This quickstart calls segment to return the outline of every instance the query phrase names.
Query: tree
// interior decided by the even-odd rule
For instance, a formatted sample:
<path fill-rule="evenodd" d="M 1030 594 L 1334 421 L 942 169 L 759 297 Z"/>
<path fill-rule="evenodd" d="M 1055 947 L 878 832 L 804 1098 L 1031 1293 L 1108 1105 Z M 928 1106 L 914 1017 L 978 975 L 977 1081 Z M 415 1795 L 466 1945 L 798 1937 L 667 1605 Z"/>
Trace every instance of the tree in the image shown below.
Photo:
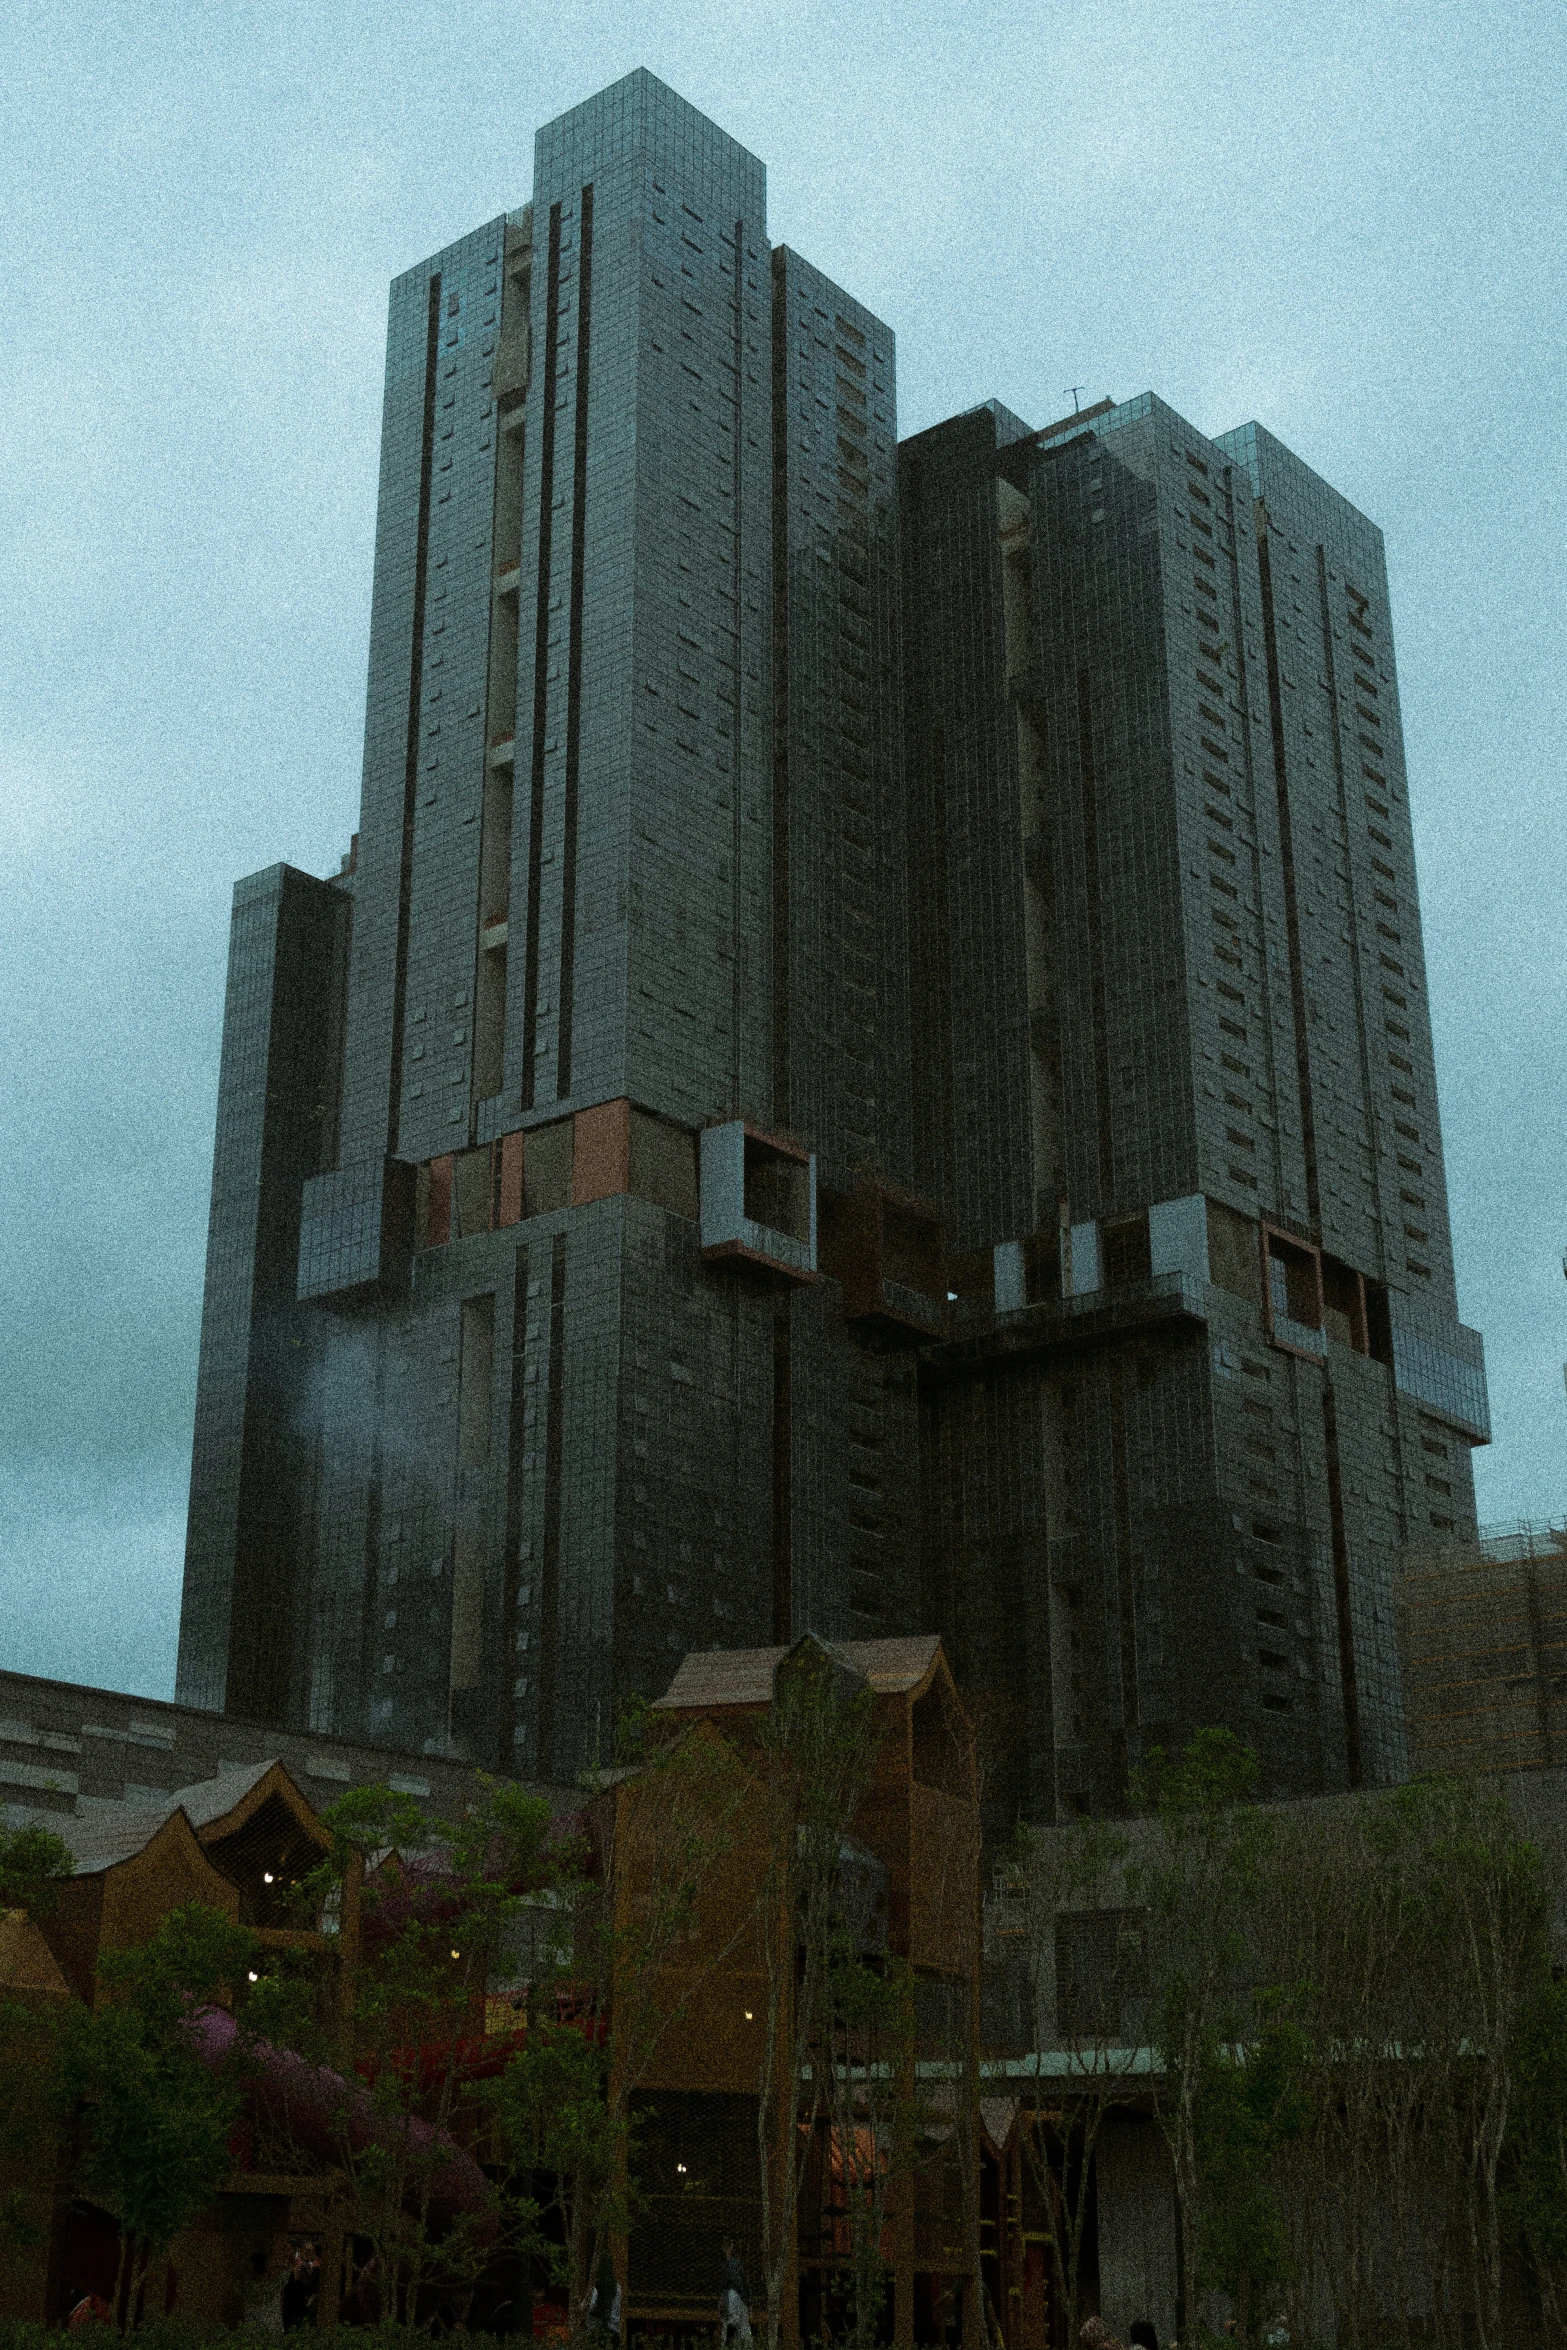
<path fill-rule="evenodd" d="M 1513 2121 L 1513 2168 L 1506 2214 L 1532 2256 L 1545 2311 L 1558 2334 L 1567 2333 L 1567 1983 L 1552 1981 L 1539 1983 L 1519 2015 L 1515 2038 L 1517 2093 Z"/>
<path fill-rule="evenodd" d="M 1273 2314 L 1295 2269 L 1275 2167 L 1278 2151 L 1300 2137 L 1309 2119 L 1310 2042 L 1290 2013 L 1287 1995 L 1259 1993 L 1246 2045 L 1238 2049 L 1211 2042 L 1204 2054 L 1193 2110 L 1196 2172 L 1202 2187 L 1198 2278 L 1230 2296 L 1241 2341 L 1254 2342 Z"/>
<path fill-rule="evenodd" d="M 510 2062 L 496 2093 L 497 2120 L 512 2158 L 548 2175 L 564 2238 L 560 2264 L 572 2343 L 585 2339 L 592 2292 L 612 2239 L 627 2232 L 634 2200 L 635 2104 L 662 2043 L 684 2013 L 685 1996 L 670 1983 L 670 1961 L 692 1939 L 699 1911 L 711 1898 L 750 1782 L 729 1743 L 703 1724 L 665 1734 L 660 1716 L 636 1706 L 621 1723 L 622 1765 L 590 1788 L 590 1856 L 574 1895 L 570 1953 L 533 1985 L 527 2044 Z M 725 1935 L 697 1935 L 707 1954 L 703 1973 L 724 1964 L 736 1942 L 754 1930 L 754 1915 L 743 1905 Z M 551 2015 L 557 1989 L 566 1990 L 567 2015 Z"/>
<path fill-rule="evenodd" d="M 924 2108 L 915 2091 L 914 1975 L 905 1960 L 869 1958 L 851 1921 L 839 1910 L 829 1948 L 819 2045 L 830 2132 L 827 2188 L 837 2234 L 843 2235 L 855 2350 L 873 2350 L 888 2290 L 884 2247 L 889 2192 L 910 2185 Z"/>
<path fill-rule="evenodd" d="M 129 2323 L 135 2321 L 146 2275 L 217 2190 L 232 2168 L 230 2137 L 242 2110 L 244 2091 L 239 2065 L 205 2062 L 195 2026 L 204 2008 L 227 2002 L 255 1956 L 254 1936 L 221 1912 L 194 1902 L 170 1912 L 153 1938 L 133 1948 L 101 1953 L 97 1974 L 102 1996 L 96 2007 L 73 2005 L 65 2018 L 61 2079 L 79 2119 L 76 2177 L 119 2220 L 121 2234 L 120 2294 Z"/>
<path fill-rule="evenodd" d="M 1497 2350 L 1503 2339 L 1502 2167 L 1518 2084 L 1518 2039 L 1521 2020 L 1549 1981 L 1548 1892 L 1540 1854 L 1514 1827 L 1501 1789 L 1470 1781 L 1431 1784 L 1429 1799 L 1432 1840 L 1430 1882 L 1438 1946 L 1453 1951 L 1463 2010 L 1453 2044 L 1454 2070 L 1464 2084 L 1461 2123 L 1469 2243 L 1481 2350 Z"/>
<path fill-rule="evenodd" d="M 536 2179 L 542 2174 L 551 2182 L 551 2200 L 561 2222 L 563 2249 L 553 2254 L 557 2282 L 567 2288 L 569 2328 L 581 2338 L 596 2265 L 588 2267 L 601 2235 L 624 2232 L 629 2216 L 629 2154 L 609 2093 L 609 2056 L 605 2038 L 591 2016 L 560 2023 L 537 2011 L 529 2024 L 526 2049 L 511 2061 L 496 2088 L 496 2117 L 510 2157 Z"/>
<path fill-rule="evenodd" d="M 1193 2290 L 1203 2268 L 1202 2102 L 1224 2049 L 1241 2039 L 1247 1992 L 1248 1924 L 1268 1829 L 1250 1800 L 1258 1776 L 1255 1756 L 1231 1732 L 1200 1729 L 1176 1761 L 1156 1747 L 1133 1779 L 1133 1798 L 1156 1818 L 1160 1835 L 1148 1857 L 1127 1873 L 1129 1885 L 1146 1899 L 1150 1915 L 1153 2039 L 1165 2083 L 1157 2108 L 1174 2166 L 1182 2257 L 1180 2331 L 1190 2323 Z"/>
<path fill-rule="evenodd" d="M 274 1961 L 247 2003 L 246 2020 L 258 2123 L 280 2166 L 332 2172 L 344 2229 L 370 2243 L 382 2324 L 413 2322 L 433 2293 L 461 2312 L 479 2271 L 502 2251 L 535 2244 L 537 2210 L 529 2197 L 487 2176 L 469 2149 L 486 2122 L 484 2075 L 494 2067 L 485 2006 L 493 1982 L 513 1971 L 518 1928 L 528 1910 L 568 1901 L 580 1874 L 580 1847 L 552 1836 L 549 1804 L 507 1784 L 480 1779 L 478 1799 L 459 1817 L 443 1819 L 383 1785 L 351 1790 L 323 1816 L 333 1841 L 319 1869 L 299 1889 L 301 1922 L 336 1921 L 339 1955 L 337 1999 L 324 2008 L 311 1969 Z"/>
<path fill-rule="evenodd" d="M 0 1824 L 0 1911 L 19 1909 L 36 1921 L 51 1913 L 59 1884 L 71 1874 L 74 1863 L 70 1848 L 55 1833 L 34 1824 L 11 1830 Z"/>
<path fill-rule="evenodd" d="M 1080 2324 L 1084 2245 L 1095 2157 L 1105 2117 L 1122 2097 L 1135 2066 L 1146 2006 L 1146 1963 L 1139 1912 L 1118 1905 L 1130 1845 L 1126 1836 L 1099 1820 L 1085 1819 L 1038 1830 L 1020 1828 L 1013 1868 L 1023 1894 L 1029 1982 L 1035 2018 L 1052 2009 L 1055 2027 L 1048 2040 L 1065 2058 L 1065 2079 L 1055 2080 L 1037 2066 L 1021 2088 L 1028 2119 L 1020 2141 L 1045 2220 L 1044 2231 L 1069 2344 L 1076 2341 Z M 1047 2037 L 1036 2029 L 1029 2041 L 1037 2056 Z"/>
<path fill-rule="evenodd" d="M 1280 1820 L 1265 1858 L 1252 1906 L 1252 1970 L 1258 1984 L 1289 1987 L 1272 1995 L 1302 2035 L 1308 2081 L 1303 2129 L 1274 2149 L 1291 2270 L 1281 2296 L 1294 2334 L 1310 2339 L 1313 2296 L 1331 2298 L 1334 2336 L 1347 2346 L 1387 2340 L 1382 2305 L 1407 2313 L 1441 2286 L 1419 2226 L 1433 2199 L 1419 2124 L 1420 2080 L 1401 1983 L 1418 1930 L 1403 1832 L 1377 1799 L 1347 1798 L 1327 1806 L 1300 1807 Z"/>
<path fill-rule="evenodd" d="M 767 1854 L 760 1893 L 759 1933 L 766 1990 L 766 2028 L 760 2056 L 757 2124 L 768 2350 L 777 2350 L 783 2291 L 789 2268 L 800 2188 L 805 2174 L 800 2145 L 812 2146 L 823 2109 L 827 2072 L 833 2061 L 831 2017 L 835 1956 L 840 1952 L 840 1883 L 843 1843 L 870 1776 L 878 1743 L 873 1691 L 819 1642 L 806 1639 L 782 1660 L 775 1675 L 773 1703 L 756 1736 Z"/>

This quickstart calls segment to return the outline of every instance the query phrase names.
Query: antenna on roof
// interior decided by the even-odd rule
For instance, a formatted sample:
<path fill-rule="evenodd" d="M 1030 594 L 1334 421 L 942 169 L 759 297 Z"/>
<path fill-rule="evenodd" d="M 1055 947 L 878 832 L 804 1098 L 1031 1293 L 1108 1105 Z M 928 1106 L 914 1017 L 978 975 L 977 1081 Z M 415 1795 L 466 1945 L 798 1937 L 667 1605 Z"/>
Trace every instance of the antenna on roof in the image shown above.
<path fill-rule="evenodd" d="M 1065 388 L 1065 394 L 1072 397 L 1074 406 L 1073 410 L 1074 414 L 1079 412 L 1081 391 L 1084 387 L 1073 386 Z"/>

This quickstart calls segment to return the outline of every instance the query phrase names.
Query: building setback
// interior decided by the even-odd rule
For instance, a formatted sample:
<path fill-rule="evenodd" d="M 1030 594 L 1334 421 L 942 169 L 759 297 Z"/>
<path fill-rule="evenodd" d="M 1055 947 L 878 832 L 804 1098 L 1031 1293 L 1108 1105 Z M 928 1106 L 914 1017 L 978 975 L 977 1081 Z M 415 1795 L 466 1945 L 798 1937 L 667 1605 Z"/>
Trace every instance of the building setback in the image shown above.
<path fill-rule="evenodd" d="M 896 448 L 895 342 L 886 325 L 766 232 L 763 166 L 641 71 L 538 133 L 533 196 L 392 286 L 360 832 L 332 881 L 274 868 L 238 886 L 231 943 L 178 1684 L 183 1703 L 563 1780 L 609 1748 L 625 1700 L 658 1693 L 686 1651 L 941 1631 L 993 1749 L 996 1808 L 1111 1805 L 1148 1742 L 1220 1718 L 1256 1741 L 1279 1793 L 1399 1773 L 1390 1563 L 1410 1532 L 1473 1530 L 1466 1444 L 1485 1435 L 1479 1343 L 1456 1319 L 1381 543 L 1373 527 L 1257 427 L 1213 443 L 1149 398 L 1038 435 L 992 404 Z"/>

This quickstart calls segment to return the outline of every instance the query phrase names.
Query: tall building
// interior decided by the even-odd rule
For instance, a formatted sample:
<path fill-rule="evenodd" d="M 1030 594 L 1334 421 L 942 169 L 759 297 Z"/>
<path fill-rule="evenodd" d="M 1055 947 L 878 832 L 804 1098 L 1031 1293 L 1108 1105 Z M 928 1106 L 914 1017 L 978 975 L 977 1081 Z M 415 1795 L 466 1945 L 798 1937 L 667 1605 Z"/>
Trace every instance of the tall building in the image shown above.
<path fill-rule="evenodd" d="M 901 1197 L 911 1153 L 897 646 L 894 341 L 887 327 L 790 251 L 767 246 L 763 166 L 642 71 L 540 131 L 532 200 L 396 280 L 391 296 L 361 821 L 350 869 L 327 883 L 276 867 L 235 895 L 178 1685 L 185 1702 L 477 1755 L 556 1778 L 609 1748 L 627 1694 L 658 1695 L 687 1649 L 905 1629 L 917 1605 L 916 1378 L 912 1353 L 856 1333 L 940 1328 L 935 1224 Z M 817 1282 L 817 1262 L 870 1224 L 862 1267 L 890 1218 L 895 1297 Z"/>
<path fill-rule="evenodd" d="M 1473 1528 L 1465 1445 L 1485 1433 L 1479 1342 L 1457 1326 L 1380 536 L 1257 427 L 1214 443 L 1149 398 L 1036 433 L 992 403 L 897 448 L 894 338 L 884 324 L 787 248 L 767 244 L 763 166 L 641 71 L 539 132 L 532 201 L 411 270 L 392 287 L 360 831 L 333 880 L 272 868 L 235 892 L 178 1684 L 184 1703 L 564 1779 L 609 1746 L 626 1698 L 659 1695 L 687 1651 L 941 1631 L 993 1747 L 992 1808 L 1111 1806 L 1148 1744 L 1217 1717 L 1253 1737 L 1280 1792 L 1400 1770 L 1390 1566 L 1411 1531 Z"/>
<path fill-rule="evenodd" d="M 1018 1727 L 1017 1797 L 1034 1808 L 1100 1808 L 1147 1749 L 1223 1720 L 1254 1744 L 1272 1790 L 1396 1780 L 1405 1766 L 1391 1582 L 1402 1539 L 1474 1532 L 1469 1446 L 1489 1434 L 1480 1341 L 1457 1317 L 1384 558 L 1376 527 L 1256 425 L 1212 441 L 1150 395 L 1034 433 L 993 403 L 911 440 L 901 459 L 908 763 L 916 926 L 937 948 L 916 966 L 919 1173 L 944 1207 L 966 1340 L 932 1356 L 921 1384 L 926 1610 L 962 1677 L 1001 1698 Z"/>

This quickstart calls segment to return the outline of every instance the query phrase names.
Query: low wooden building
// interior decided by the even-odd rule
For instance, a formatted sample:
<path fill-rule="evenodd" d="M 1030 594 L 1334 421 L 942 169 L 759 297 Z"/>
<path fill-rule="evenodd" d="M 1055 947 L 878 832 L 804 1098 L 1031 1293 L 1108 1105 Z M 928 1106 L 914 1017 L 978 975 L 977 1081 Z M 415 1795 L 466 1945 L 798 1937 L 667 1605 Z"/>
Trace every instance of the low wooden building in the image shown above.
<path fill-rule="evenodd" d="M 288 1889 L 321 1857 L 329 1834 L 290 1773 L 276 1760 L 223 1772 L 164 1798 L 59 1815 L 48 1822 L 72 1853 L 72 1870 L 37 1926 L 16 1914 L 0 1932 L 0 1996 L 10 1998 L 18 1985 L 42 2003 L 100 1999 L 98 1968 L 104 1954 L 137 1946 L 155 1934 L 173 1909 L 197 1901 L 253 1928 L 263 1948 L 304 1945 L 328 1953 L 327 1937 L 302 1931 L 289 1920 Z M 177 2241 L 157 2290 L 184 2318 L 236 2321 L 243 2316 L 246 2284 L 260 2266 L 276 2268 L 292 2235 L 316 2232 L 329 2215 L 318 2184 L 261 2176 L 239 2169 L 193 2228 Z M 86 2292 L 111 2297 L 119 2270 L 119 2229 L 111 2214 L 83 2198 L 57 2192 L 53 2148 L 34 2168 L 43 2181 L 44 2241 L 9 2268 L 0 2290 L 0 2313 L 59 2322 Z"/>
<path fill-rule="evenodd" d="M 809 1636 L 792 1648 L 690 1654 L 653 1712 L 664 1733 L 687 1741 L 713 1822 L 712 1850 L 681 1932 L 662 1950 L 653 1983 L 620 1982 L 614 2006 L 618 2062 L 634 2067 L 641 2199 L 618 2260 L 632 2342 L 712 2325 L 722 2290 L 724 2238 L 734 2239 L 760 2321 L 769 2248 L 783 2267 L 779 2313 L 785 2342 L 842 2330 L 852 2248 L 851 2199 L 877 2165 L 882 2257 L 891 2273 L 891 2334 L 900 2346 L 972 2333 L 979 2237 L 976 2033 L 980 1927 L 980 1828 L 973 1730 L 935 1637 L 828 1645 Z M 845 1705 L 860 1704 L 870 1722 L 864 1766 L 839 1836 L 835 1896 L 840 1930 L 904 2021 L 881 2029 L 884 2053 L 819 2015 L 806 2051 L 796 2002 L 807 1965 L 787 1846 L 807 1833 L 814 1790 L 770 1736 L 782 1678 L 812 1668 L 835 1678 Z M 638 1923 L 659 1899 L 658 1838 L 669 1835 L 669 1776 L 630 1773 L 601 1799 L 601 1835 L 619 1850 L 610 1878 L 622 1946 L 638 1949 Z M 790 2225 L 790 2140 L 795 2143 L 796 2199 Z M 813 2070 L 833 2066 L 835 2095 Z"/>
<path fill-rule="evenodd" d="M 623 2340 L 710 2331 L 722 2283 L 724 2238 L 735 2240 L 759 2318 L 770 2240 L 786 2342 L 842 2330 L 856 2245 L 891 2276 L 890 2330 L 900 2346 L 975 2338 L 985 2166 L 976 2037 L 980 1951 L 979 1813 L 973 1731 L 935 1638 L 831 1646 L 809 1636 L 790 1649 L 688 1655 L 651 1713 L 653 1762 L 608 1776 L 587 1805 L 597 1860 L 579 1907 L 578 1950 L 607 1922 L 615 1964 L 593 1991 L 616 2082 L 635 2112 L 639 2190 L 631 2233 L 613 2246 L 627 2309 Z M 330 1844 L 327 1830 L 289 1769 L 270 1758 L 140 1803 L 105 1803 L 50 1819 L 72 1853 L 72 1870 L 40 1928 L 19 1917 L 0 1923 L 0 1996 L 25 1993 L 39 2010 L 98 1999 L 101 1959 L 151 1938 L 176 1907 L 199 1901 L 252 1928 L 262 1946 L 303 1945 L 319 1954 L 328 1999 L 358 1927 L 330 1936 L 301 1930 L 287 1896 Z M 149 2295 L 188 2319 L 238 2323 L 295 2238 L 313 2236 L 323 2251 L 322 2319 L 331 2317 L 343 2225 L 329 2160 L 277 2177 L 255 2167 L 249 2125 L 235 2135 L 236 2172 L 173 2251 Z M 881 2018 L 872 2028 L 833 2007 L 846 1974 L 806 2030 L 798 1852 L 820 1807 L 807 1758 L 779 1759 L 777 1698 L 819 1677 L 864 1735 L 832 1823 L 823 1914 Z M 82 2293 L 113 2294 L 120 2250 L 113 2216 L 66 2192 L 48 2157 L 38 2166 L 47 2238 L 30 2264 L 12 2264 L 0 2313 L 59 2322 Z M 524 2040 L 537 1995 L 509 1977 L 476 1992 L 477 2031 L 500 2061 Z M 564 2021 L 575 1994 L 550 1992 Z M 854 2215 L 873 2209 L 870 2237 Z"/>

